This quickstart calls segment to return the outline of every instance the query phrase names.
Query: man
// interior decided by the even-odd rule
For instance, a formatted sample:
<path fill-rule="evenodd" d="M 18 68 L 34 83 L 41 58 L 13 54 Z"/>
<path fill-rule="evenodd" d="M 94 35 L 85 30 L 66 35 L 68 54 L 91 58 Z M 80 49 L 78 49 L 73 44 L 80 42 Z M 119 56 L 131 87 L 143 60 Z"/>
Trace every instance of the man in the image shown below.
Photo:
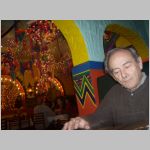
<path fill-rule="evenodd" d="M 131 48 L 116 48 L 109 51 L 106 56 L 105 61 L 105 68 L 108 73 L 119 83 L 112 87 L 105 97 L 101 104 L 96 111 L 96 112 L 88 116 L 72 118 L 69 122 L 65 123 L 63 129 L 69 130 L 72 129 L 79 129 L 77 128 L 86 129 L 93 129 L 98 128 L 107 127 L 119 128 L 139 123 L 144 122 L 149 125 L 149 80 L 145 73 L 141 71 L 143 67 L 141 57 L 137 53 L 135 49 Z"/>

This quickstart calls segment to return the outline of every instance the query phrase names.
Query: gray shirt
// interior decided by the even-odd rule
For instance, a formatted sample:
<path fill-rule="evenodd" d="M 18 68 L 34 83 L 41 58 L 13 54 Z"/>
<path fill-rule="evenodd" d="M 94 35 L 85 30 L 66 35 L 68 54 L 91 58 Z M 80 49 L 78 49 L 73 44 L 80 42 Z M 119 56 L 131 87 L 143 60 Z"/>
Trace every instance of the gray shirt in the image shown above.
<path fill-rule="evenodd" d="M 91 128 L 104 127 L 119 127 L 137 123 L 140 122 L 149 122 L 149 78 L 146 78 L 146 79 L 142 85 L 140 85 L 140 87 L 133 92 L 128 91 L 128 90 L 121 86 L 122 85 L 117 84 L 111 88 L 111 89 L 105 97 L 104 99 L 96 111 L 96 112 L 84 118 L 90 123 Z"/>

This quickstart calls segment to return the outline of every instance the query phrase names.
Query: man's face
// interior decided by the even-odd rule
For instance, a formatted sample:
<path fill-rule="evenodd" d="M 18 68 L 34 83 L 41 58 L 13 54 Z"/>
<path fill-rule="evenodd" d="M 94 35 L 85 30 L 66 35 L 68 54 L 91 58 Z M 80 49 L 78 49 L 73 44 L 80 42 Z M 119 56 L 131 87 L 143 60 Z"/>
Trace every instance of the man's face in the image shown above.
<path fill-rule="evenodd" d="M 130 53 L 126 50 L 121 50 L 119 51 L 118 51 L 113 54 L 112 55 L 109 60 L 109 67 L 112 72 L 112 77 L 123 86 L 128 89 L 132 90 L 137 87 L 141 79 L 142 73 L 141 71 L 142 67 L 142 62 L 140 56 L 137 63 Z"/>

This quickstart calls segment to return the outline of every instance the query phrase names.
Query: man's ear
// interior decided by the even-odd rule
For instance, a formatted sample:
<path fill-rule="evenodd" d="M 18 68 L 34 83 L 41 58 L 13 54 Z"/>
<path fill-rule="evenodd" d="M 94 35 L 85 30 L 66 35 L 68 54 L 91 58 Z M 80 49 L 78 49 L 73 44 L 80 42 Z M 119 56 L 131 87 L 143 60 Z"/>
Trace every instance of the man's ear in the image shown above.
<path fill-rule="evenodd" d="M 140 57 L 138 57 L 138 63 L 141 70 L 143 69 L 143 65 L 142 58 Z"/>

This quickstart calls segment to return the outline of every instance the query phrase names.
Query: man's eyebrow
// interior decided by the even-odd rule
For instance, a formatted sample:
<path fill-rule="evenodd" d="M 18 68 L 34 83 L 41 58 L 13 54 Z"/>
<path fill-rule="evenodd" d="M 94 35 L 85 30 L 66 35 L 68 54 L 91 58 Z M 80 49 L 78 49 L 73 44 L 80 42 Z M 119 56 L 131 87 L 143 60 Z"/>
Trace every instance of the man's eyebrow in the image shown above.
<path fill-rule="evenodd" d="M 120 70 L 120 68 L 115 68 L 110 71 L 112 72 L 116 70 Z"/>
<path fill-rule="evenodd" d="M 122 64 L 124 67 L 126 64 L 130 64 L 131 62 L 132 61 L 128 61 Z M 112 71 L 111 72 L 116 70 L 121 68 L 114 68 L 110 70 Z"/>
<path fill-rule="evenodd" d="M 123 66 L 127 64 L 130 64 L 131 62 L 132 61 L 129 61 L 125 62 L 123 65 L 122 63 Z"/>

